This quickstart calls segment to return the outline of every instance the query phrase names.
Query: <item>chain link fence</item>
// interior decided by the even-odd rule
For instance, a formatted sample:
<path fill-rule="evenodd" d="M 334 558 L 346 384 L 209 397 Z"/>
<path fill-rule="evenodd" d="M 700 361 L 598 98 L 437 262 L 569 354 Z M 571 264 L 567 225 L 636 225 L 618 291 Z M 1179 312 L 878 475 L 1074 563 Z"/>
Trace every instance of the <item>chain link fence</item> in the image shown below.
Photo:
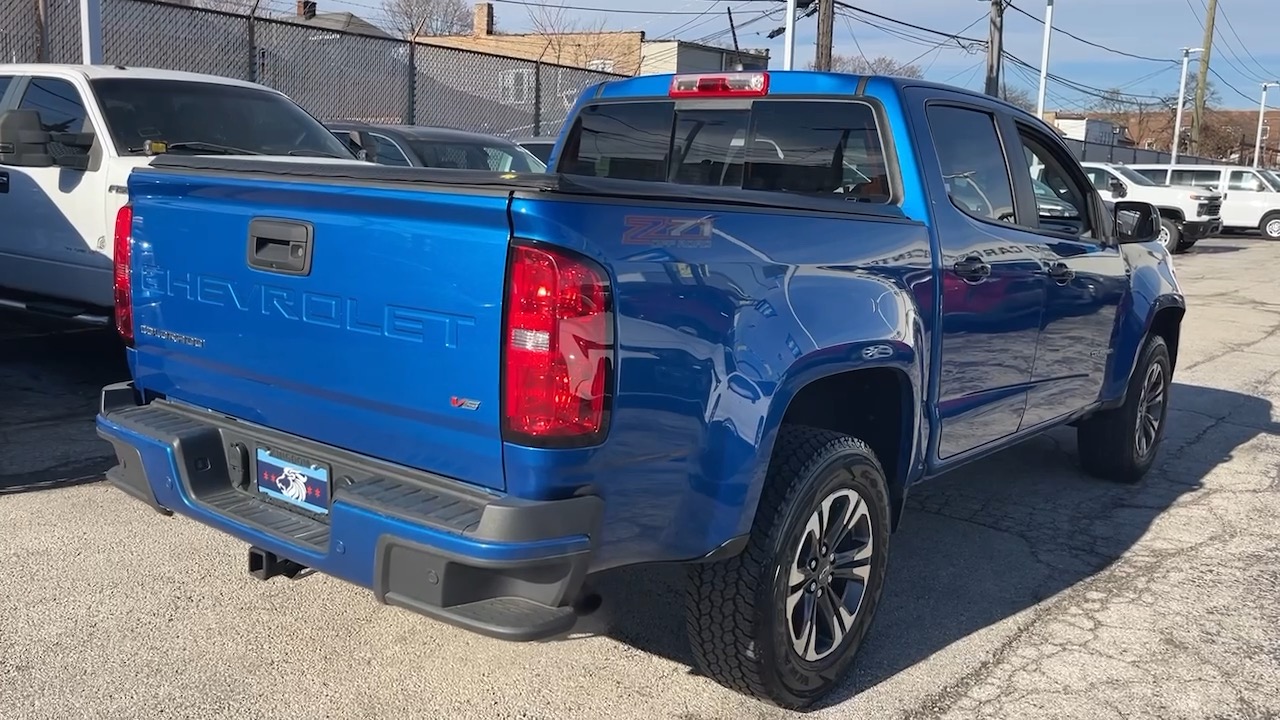
<path fill-rule="evenodd" d="M 197 72 L 253 81 L 280 90 L 321 120 L 344 120 L 448 127 L 506 136 L 557 134 L 575 98 L 588 86 L 622 76 L 406 41 L 328 27 L 321 15 L 313 19 L 260 17 L 148 0 L 101 0 L 103 60 L 108 64 Z M 7 1 L 0 8 L 0 62 L 80 63 L 79 0 L 46 0 L 43 38 L 36 2 Z"/>

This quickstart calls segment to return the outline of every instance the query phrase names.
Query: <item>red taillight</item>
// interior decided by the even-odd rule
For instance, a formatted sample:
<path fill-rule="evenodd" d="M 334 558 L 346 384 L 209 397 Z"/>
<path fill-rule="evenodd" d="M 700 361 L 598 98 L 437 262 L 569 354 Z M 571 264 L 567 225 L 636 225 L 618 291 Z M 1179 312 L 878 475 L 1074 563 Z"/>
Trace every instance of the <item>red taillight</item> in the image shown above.
<path fill-rule="evenodd" d="M 706 75 L 678 75 L 673 78 L 669 93 L 672 98 L 691 97 L 735 97 L 768 95 L 769 77 L 767 72 Z"/>
<path fill-rule="evenodd" d="M 605 271 L 593 262 L 565 252 L 541 247 L 514 246 L 506 291 L 504 398 L 504 436 L 511 441 L 543 447 L 568 447 L 597 443 L 607 429 L 614 359 L 610 287 Z"/>
<path fill-rule="evenodd" d="M 116 329 L 123 341 L 131 348 L 134 342 L 134 332 L 132 314 L 131 257 L 131 246 L 130 239 L 133 216 L 132 205 L 125 204 L 117 213 L 114 229 L 113 258 L 114 276 L 114 298 Z"/>

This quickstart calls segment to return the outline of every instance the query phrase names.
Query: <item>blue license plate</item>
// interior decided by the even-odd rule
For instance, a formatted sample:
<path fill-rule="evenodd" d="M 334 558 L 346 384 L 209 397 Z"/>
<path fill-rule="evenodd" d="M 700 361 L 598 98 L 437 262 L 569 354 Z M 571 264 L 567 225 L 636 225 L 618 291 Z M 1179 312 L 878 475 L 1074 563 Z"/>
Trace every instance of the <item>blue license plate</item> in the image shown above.
<path fill-rule="evenodd" d="M 258 490 L 270 497 L 318 514 L 328 514 L 330 501 L 330 479 L 328 467 L 288 453 L 281 452 L 273 453 L 270 449 L 259 447 L 256 454 L 256 474 Z"/>

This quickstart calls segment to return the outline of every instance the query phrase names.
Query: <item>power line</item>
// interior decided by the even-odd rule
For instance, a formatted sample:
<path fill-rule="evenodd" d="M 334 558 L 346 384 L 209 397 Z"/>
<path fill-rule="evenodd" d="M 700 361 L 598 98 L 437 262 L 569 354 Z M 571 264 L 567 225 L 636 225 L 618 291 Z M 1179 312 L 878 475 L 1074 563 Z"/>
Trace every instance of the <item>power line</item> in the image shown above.
<path fill-rule="evenodd" d="M 870 11 L 855 7 L 841 0 L 836 0 L 835 4 L 839 7 L 861 14 L 866 15 L 899 25 L 937 36 L 959 40 L 963 40 L 972 43 L 986 44 L 986 40 L 968 37 L 962 35 L 935 30 L 892 18 Z"/>
<path fill-rule="evenodd" d="M 1258 68 L 1262 71 L 1264 75 L 1273 78 L 1278 75 L 1272 72 L 1262 65 L 1252 53 L 1248 49 L 1244 42 L 1236 31 L 1226 11 L 1226 9 L 1222 4 L 1222 0 L 1219 0 L 1219 10 L 1222 14 L 1223 18 L 1229 29 L 1239 43 L 1241 47 Z"/>
<path fill-rule="evenodd" d="M 1178 61 L 1168 58 L 1158 58 L 1134 54 L 1112 48 L 1090 41 L 1072 33 L 1055 27 L 1054 32 L 1064 35 L 1089 46 L 1100 49 L 1122 56 L 1145 61 L 1167 63 L 1177 65 Z M 1005 6 L 1043 25 L 1044 20 L 1029 13 L 1016 6 L 1011 2 L 1007 2 Z"/>

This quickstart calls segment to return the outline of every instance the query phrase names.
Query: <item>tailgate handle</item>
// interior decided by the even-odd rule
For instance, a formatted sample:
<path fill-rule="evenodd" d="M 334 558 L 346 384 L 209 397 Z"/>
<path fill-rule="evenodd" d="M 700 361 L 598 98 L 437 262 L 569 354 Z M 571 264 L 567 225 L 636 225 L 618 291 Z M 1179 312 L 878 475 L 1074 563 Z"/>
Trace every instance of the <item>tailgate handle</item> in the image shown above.
<path fill-rule="evenodd" d="M 314 228 L 309 222 L 263 218 L 254 218 L 249 225 L 247 260 L 250 267 L 277 273 L 293 275 L 308 275 L 311 268 Z"/>

